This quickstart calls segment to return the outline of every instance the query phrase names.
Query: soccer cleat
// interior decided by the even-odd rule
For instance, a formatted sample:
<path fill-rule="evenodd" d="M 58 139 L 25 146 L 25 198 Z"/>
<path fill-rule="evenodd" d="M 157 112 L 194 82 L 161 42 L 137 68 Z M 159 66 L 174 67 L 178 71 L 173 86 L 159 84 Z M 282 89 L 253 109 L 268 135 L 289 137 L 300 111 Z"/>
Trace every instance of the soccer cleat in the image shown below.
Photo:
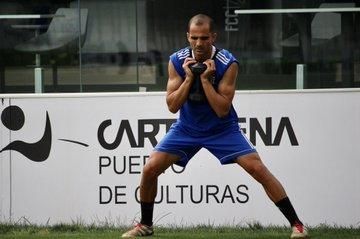
<path fill-rule="evenodd" d="M 303 224 L 299 223 L 295 223 L 292 227 L 292 233 L 290 237 L 291 239 L 296 238 L 309 238 L 307 230 Z"/>
<path fill-rule="evenodd" d="M 131 238 L 140 237 L 149 236 L 153 235 L 154 231 L 152 226 L 148 226 L 143 224 L 138 223 L 134 228 L 130 230 L 123 234 L 122 233 L 122 238 Z"/>

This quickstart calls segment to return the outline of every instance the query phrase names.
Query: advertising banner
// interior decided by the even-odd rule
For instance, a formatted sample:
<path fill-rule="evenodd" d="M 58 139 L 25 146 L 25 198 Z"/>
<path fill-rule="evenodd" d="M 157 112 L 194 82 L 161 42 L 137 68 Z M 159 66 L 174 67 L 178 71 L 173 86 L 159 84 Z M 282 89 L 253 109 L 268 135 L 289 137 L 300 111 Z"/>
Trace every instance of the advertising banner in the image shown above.
<path fill-rule="evenodd" d="M 22 217 L 33 223 L 40 224 L 70 223 L 75 222 L 102 224 L 111 222 L 117 225 L 127 225 L 140 218 L 139 193 L 138 189 L 142 168 L 154 148 L 178 116 L 167 111 L 164 93 L 120 93 L 116 94 L 85 94 L 43 95 L 35 97 L 15 96 L 0 106 L 2 116 L 0 150 L 0 210 L 1 220 L 17 220 Z M 360 91 L 260 91 L 256 92 L 237 92 L 234 99 L 234 107 L 238 113 L 241 128 L 257 149 L 262 159 L 271 171 L 283 184 L 301 219 L 310 226 L 324 223 L 350 226 L 359 223 L 360 179 L 360 147 L 356 147 L 360 134 Z M 155 225 L 190 226 L 200 224 L 234 226 L 257 222 L 266 225 L 286 225 L 287 221 L 266 195 L 261 185 L 236 164 L 221 166 L 217 159 L 203 148 L 190 162 L 185 169 L 177 166 L 171 167 L 160 176 L 154 214 Z M 6 112 L 11 112 L 11 125 L 6 122 Z"/>

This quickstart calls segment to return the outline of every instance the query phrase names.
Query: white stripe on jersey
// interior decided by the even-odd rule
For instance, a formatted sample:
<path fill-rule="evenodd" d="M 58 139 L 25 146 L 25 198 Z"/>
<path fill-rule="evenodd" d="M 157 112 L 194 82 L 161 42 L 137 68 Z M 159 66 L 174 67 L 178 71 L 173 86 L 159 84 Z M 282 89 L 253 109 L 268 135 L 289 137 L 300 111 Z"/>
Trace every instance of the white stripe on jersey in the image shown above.
<path fill-rule="evenodd" d="M 178 58 L 180 59 L 184 59 L 190 56 L 190 52 L 189 49 L 185 49 L 177 53 Z"/>
<path fill-rule="evenodd" d="M 230 59 L 225 56 L 222 52 L 218 52 L 218 55 L 217 53 L 216 58 L 224 64 L 227 65 L 230 61 Z"/>

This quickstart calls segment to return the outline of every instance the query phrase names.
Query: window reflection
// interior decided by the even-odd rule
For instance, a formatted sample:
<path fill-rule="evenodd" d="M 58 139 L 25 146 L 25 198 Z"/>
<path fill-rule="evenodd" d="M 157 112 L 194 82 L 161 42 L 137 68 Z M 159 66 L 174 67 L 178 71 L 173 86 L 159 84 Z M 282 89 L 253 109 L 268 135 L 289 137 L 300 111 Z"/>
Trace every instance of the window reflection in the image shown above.
<path fill-rule="evenodd" d="M 187 45 L 186 34 L 187 21 L 191 16 L 201 12 L 212 16 L 217 24 L 219 36 L 216 46 L 229 49 L 239 59 L 241 71 L 238 77 L 237 89 L 296 89 L 297 65 L 303 64 L 306 70 L 305 88 L 360 87 L 359 44 L 359 12 L 340 13 L 335 11 L 326 13 L 242 14 L 235 14 L 236 9 L 253 9 L 334 8 L 359 7 L 357 1 L 307 1 L 273 0 L 269 1 L 251 0 L 192 1 L 182 0 L 177 1 L 155 0 L 107 0 L 101 1 L 91 0 L 71 1 L 60 0 L 24 1 L 6 1 L 0 1 L 0 93 L 34 92 L 36 80 L 34 70 L 38 62 L 36 55 L 40 53 L 40 63 L 42 70 L 44 86 L 44 92 L 68 92 L 137 91 L 141 90 L 156 91 L 166 89 L 168 56 L 173 52 Z M 74 47 L 68 47 L 47 53 L 30 52 L 20 51 L 18 46 L 30 41 L 37 35 L 46 34 L 54 18 L 49 16 L 55 14 L 61 8 L 86 9 L 88 13 L 86 23 L 86 34 L 78 30 L 79 38 Z M 8 18 L 7 15 L 39 14 L 41 18 Z M 83 22 L 77 15 L 76 24 Z"/>

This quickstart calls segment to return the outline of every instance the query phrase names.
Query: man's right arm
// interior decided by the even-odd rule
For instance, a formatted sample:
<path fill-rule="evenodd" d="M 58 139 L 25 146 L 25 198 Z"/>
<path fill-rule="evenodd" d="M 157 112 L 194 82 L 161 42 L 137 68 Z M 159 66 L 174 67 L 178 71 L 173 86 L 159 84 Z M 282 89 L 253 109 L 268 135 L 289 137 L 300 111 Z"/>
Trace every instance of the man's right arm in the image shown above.
<path fill-rule="evenodd" d="M 173 64 L 170 59 L 168 66 L 168 71 L 169 77 L 167 85 L 167 92 L 166 101 L 170 112 L 175 113 L 180 109 L 187 99 L 194 78 L 189 68 L 189 64 L 195 63 L 195 60 L 191 58 L 187 58 L 184 63 L 183 67 L 186 73 L 186 76 L 184 80 L 181 77 L 176 71 Z"/>

